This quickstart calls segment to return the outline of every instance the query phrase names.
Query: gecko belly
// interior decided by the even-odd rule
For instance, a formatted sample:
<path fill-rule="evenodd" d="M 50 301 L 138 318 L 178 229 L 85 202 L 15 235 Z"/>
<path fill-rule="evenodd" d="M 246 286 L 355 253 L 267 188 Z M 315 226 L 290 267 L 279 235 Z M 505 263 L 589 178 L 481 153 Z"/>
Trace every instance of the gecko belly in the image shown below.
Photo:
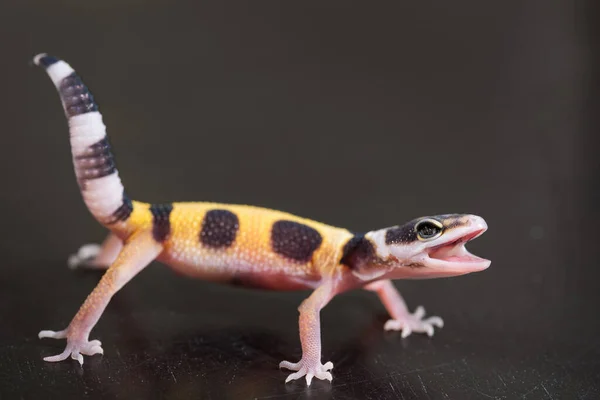
<path fill-rule="evenodd" d="M 185 276 L 208 281 L 242 287 L 266 290 L 285 290 L 289 291 L 311 289 L 316 288 L 321 280 L 321 276 L 311 269 L 289 263 L 274 263 L 270 262 L 258 263 L 253 263 L 248 260 L 232 259 L 231 257 L 189 256 L 166 253 L 158 259 L 176 272 Z"/>

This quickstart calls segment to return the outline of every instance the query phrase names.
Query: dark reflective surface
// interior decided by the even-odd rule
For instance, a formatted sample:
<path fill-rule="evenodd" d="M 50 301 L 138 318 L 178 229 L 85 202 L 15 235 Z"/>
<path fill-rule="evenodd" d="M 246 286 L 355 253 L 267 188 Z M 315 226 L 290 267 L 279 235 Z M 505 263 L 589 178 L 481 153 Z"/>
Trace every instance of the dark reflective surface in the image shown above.
<path fill-rule="evenodd" d="M 1 109 L 3 149 L 0 165 L 3 179 L 0 296 L 0 398 L 64 398 L 343 399 L 600 398 L 600 320 L 598 316 L 598 206 L 600 199 L 596 138 L 598 134 L 598 6 L 581 3 L 536 1 L 487 4 L 472 0 L 444 5 L 362 9 L 343 3 L 317 6 L 264 3 L 251 5 L 201 6 L 191 2 L 142 1 L 85 3 L 32 1 L 0 4 L 0 32 L 3 38 Z M 83 243 L 102 240 L 104 233 L 84 209 L 72 171 L 66 127 L 55 90 L 43 72 L 26 66 L 30 57 L 43 50 L 65 58 L 80 72 L 101 105 L 128 193 L 143 201 L 206 200 L 254 204 L 276 208 L 361 231 L 402 223 L 419 215 L 466 211 L 484 216 L 491 230 L 469 247 L 493 262 L 489 271 L 453 279 L 397 283 L 412 308 L 422 303 L 430 313 L 443 316 L 447 325 L 431 339 L 416 334 L 406 339 L 381 331 L 387 316 L 374 295 L 357 291 L 338 297 L 322 312 L 323 360 L 335 363 L 333 384 L 316 381 L 308 391 L 303 382 L 283 383 L 287 373 L 276 369 L 279 360 L 300 358 L 296 307 L 308 293 L 264 293 L 224 287 L 182 278 L 155 263 L 115 296 L 91 336 L 102 341 L 106 355 L 87 358 L 82 370 L 75 362 L 45 364 L 40 358 L 62 351 L 63 342 L 36 339 L 38 330 L 64 328 L 101 275 L 67 270 L 66 257 Z"/>

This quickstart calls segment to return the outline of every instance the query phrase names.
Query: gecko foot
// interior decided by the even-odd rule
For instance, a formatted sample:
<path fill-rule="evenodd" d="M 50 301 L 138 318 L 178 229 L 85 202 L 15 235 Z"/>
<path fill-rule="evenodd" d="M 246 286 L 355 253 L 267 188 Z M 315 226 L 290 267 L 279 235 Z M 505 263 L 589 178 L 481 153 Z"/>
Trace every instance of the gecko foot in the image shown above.
<path fill-rule="evenodd" d="M 67 345 L 64 351 L 60 354 L 44 358 L 44 361 L 52 362 L 56 362 L 64 360 L 70 355 L 72 359 L 77 360 L 82 366 L 83 362 L 83 358 L 82 354 L 90 356 L 97 354 L 103 354 L 103 350 L 101 346 L 101 342 L 97 340 L 88 341 L 87 339 L 73 339 L 69 337 L 67 330 L 59 331 L 58 332 L 47 330 L 43 330 L 38 335 L 39 338 L 49 338 L 60 339 L 67 338 Z"/>
<path fill-rule="evenodd" d="M 75 269 L 79 267 L 84 266 L 95 258 L 100 252 L 101 246 L 97 244 L 88 244 L 81 246 L 76 254 L 72 254 L 68 259 L 67 264 L 70 269 Z"/>
<path fill-rule="evenodd" d="M 298 379 L 305 376 L 307 384 L 309 387 L 314 376 L 315 377 L 323 380 L 326 379 L 332 382 L 332 375 L 328 371 L 333 368 L 333 364 L 330 362 L 323 364 L 319 361 L 304 361 L 304 359 L 297 363 L 293 363 L 286 361 L 282 361 L 279 365 L 280 368 L 284 368 L 298 372 L 290 374 L 287 378 L 285 382 Z"/>
<path fill-rule="evenodd" d="M 442 328 L 444 324 L 442 319 L 440 317 L 434 316 L 424 319 L 425 311 L 424 307 L 420 306 L 419 305 L 413 314 L 409 314 L 405 317 L 401 319 L 391 319 L 386 322 L 384 326 L 384 331 L 393 330 L 397 331 L 402 330 L 402 338 L 406 338 L 413 332 L 425 332 L 430 338 L 434 333 L 434 326 Z"/>

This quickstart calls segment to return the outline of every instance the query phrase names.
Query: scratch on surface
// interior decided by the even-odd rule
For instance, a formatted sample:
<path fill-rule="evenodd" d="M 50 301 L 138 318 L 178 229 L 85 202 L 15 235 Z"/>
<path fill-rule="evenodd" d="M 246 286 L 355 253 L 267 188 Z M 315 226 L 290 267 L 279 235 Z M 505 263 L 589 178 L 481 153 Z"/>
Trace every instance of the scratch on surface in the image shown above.
<path fill-rule="evenodd" d="M 470 388 L 474 390 L 478 393 L 488 398 L 497 399 L 497 397 L 493 396 L 483 392 L 477 388 L 476 387 L 472 387 Z"/>
<path fill-rule="evenodd" d="M 393 382 L 389 382 L 390 387 L 391 387 L 393 392 L 396 393 L 396 389 L 392 383 Z M 400 392 L 398 392 L 398 394 L 402 400 L 404 399 L 404 397 L 402 393 Z"/>
<path fill-rule="evenodd" d="M 535 391 L 539 386 L 540 385 L 536 385 L 536 386 L 532 388 L 532 389 L 525 393 L 521 395 L 521 398 L 525 398 L 527 396 L 531 393 Z"/>
<path fill-rule="evenodd" d="M 552 396 L 546 388 L 542 382 L 541 385 L 544 390 L 548 395 L 551 400 L 554 398 Z"/>
<path fill-rule="evenodd" d="M 497 376 L 501 382 L 502 382 L 505 387 L 507 387 L 506 383 L 505 383 L 500 374 L 497 374 Z"/>
<path fill-rule="evenodd" d="M 404 382 L 408 388 L 409 388 L 412 393 L 414 397 L 418 397 L 418 396 L 410 382 L 410 380 L 406 379 L 408 380 L 403 380 L 403 384 Z"/>
<path fill-rule="evenodd" d="M 177 383 L 176 377 L 175 376 L 172 370 L 169 368 L 169 371 L 171 375 L 172 376 L 175 383 Z"/>
<path fill-rule="evenodd" d="M 420 382 L 421 382 L 422 387 L 424 392 L 426 393 L 424 394 L 427 394 L 427 390 L 421 377 L 420 374 L 417 374 L 418 377 Z"/>
<path fill-rule="evenodd" d="M 235 372 L 234 372 L 231 377 L 228 383 L 231 384 L 232 384 L 235 378 L 236 374 Z"/>
<path fill-rule="evenodd" d="M 488 394 L 484 392 L 477 387 L 477 383 L 475 381 L 474 375 L 470 367 L 466 358 L 465 358 L 461 360 L 467 370 L 470 374 L 472 379 L 473 385 L 466 385 L 464 386 L 478 393 L 479 394 L 488 398 L 497 399 L 498 397 Z"/>

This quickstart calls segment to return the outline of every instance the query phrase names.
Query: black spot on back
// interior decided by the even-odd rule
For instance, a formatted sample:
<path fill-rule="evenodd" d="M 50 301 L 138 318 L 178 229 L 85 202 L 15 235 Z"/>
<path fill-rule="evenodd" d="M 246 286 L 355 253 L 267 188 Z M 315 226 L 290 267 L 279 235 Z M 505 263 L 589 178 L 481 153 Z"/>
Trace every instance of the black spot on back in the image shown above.
<path fill-rule="evenodd" d="M 96 143 L 88 147 L 84 153 L 75 157 L 75 167 L 80 181 L 80 185 L 85 191 L 85 180 L 102 178 L 116 172 L 116 165 L 107 136 Z"/>
<path fill-rule="evenodd" d="M 77 74 L 74 72 L 62 80 L 58 88 L 67 116 L 71 117 L 95 111 L 98 111 L 98 107 L 90 91 Z"/>
<path fill-rule="evenodd" d="M 306 262 L 310 261 L 313 254 L 322 244 L 322 237 L 317 230 L 309 226 L 296 222 L 285 220 L 279 220 L 273 224 L 271 232 L 271 242 L 273 251 L 292 260 L 300 262 Z"/>
<path fill-rule="evenodd" d="M 239 220 L 236 214 L 228 210 L 222 209 L 214 209 L 207 212 L 204 217 L 200 233 L 200 242 L 206 246 L 216 248 L 225 248 L 230 246 L 234 243 L 239 227 Z"/>
<path fill-rule="evenodd" d="M 133 211 L 133 205 L 131 200 L 124 191 L 123 193 L 123 199 L 122 204 L 113 214 L 113 220 L 109 223 L 113 224 L 120 221 L 126 221 L 130 216 Z"/>
<path fill-rule="evenodd" d="M 173 205 L 169 203 L 165 204 L 154 204 L 150 206 L 150 211 L 153 216 L 153 236 L 156 241 L 160 242 L 164 242 L 169 235 L 171 230 L 170 219 L 170 215 L 173 209 Z"/>
<path fill-rule="evenodd" d="M 346 242 L 343 248 L 343 254 L 340 263 L 349 267 L 354 268 L 362 264 L 371 262 L 375 257 L 375 250 L 373 244 L 361 234 L 357 234 Z"/>
<path fill-rule="evenodd" d="M 411 243 L 418 240 L 417 235 L 414 229 L 416 220 L 403 225 L 398 227 L 390 228 L 386 231 L 385 238 L 385 243 L 389 245 L 392 244 L 406 244 Z"/>

